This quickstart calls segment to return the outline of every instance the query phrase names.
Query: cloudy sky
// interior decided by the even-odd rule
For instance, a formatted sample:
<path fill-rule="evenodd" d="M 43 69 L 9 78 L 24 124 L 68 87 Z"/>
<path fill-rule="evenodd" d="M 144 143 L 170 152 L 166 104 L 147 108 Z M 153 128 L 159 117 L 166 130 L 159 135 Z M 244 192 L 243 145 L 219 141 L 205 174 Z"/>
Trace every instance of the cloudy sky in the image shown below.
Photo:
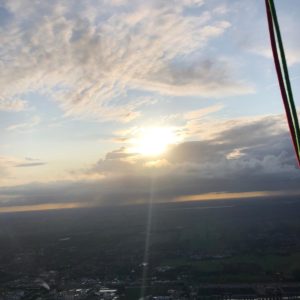
<path fill-rule="evenodd" d="M 0 210 L 26 209 L 133 203 L 147 201 L 150 195 L 157 201 L 173 201 L 300 194 L 299 182 L 300 174 L 291 144 L 271 54 L 265 12 L 264 1 L 206 0 L 84 0 L 80 1 L 62 0 L 0 0 Z M 292 0 L 276 0 L 276 4 L 287 56 L 296 104 L 300 106 L 300 57 L 299 20 L 300 2 Z"/>

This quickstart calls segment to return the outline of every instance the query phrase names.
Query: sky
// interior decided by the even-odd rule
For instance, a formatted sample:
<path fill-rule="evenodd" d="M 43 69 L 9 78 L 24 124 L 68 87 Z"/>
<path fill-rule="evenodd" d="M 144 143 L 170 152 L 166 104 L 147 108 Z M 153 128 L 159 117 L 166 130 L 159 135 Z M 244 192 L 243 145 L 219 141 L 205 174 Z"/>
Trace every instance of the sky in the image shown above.
<path fill-rule="evenodd" d="M 63 208 L 99 205 L 115 205 L 147 202 L 151 196 L 156 202 L 271 196 L 299 195 L 300 170 L 297 165 L 287 126 L 270 47 L 264 1 L 206 0 L 84 0 L 80 1 L 62 0 L 0 0 L 0 211 Z M 299 20 L 300 2 L 292 0 L 277 0 L 275 3 L 281 28 L 296 104 L 300 108 L 300 57 Z"/>

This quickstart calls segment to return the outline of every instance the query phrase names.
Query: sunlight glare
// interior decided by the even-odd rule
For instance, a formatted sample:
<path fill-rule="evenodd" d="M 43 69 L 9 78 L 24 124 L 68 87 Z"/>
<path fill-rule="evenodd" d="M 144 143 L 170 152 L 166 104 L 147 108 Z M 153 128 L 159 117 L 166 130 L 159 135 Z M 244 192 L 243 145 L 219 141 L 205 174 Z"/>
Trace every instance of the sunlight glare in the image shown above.
<path fill-rule="evenodd" d="M 136 138 L 132 141 L 133 146 L 132 150 L 137 153 L 147 156 L 156 156 L 161 154 L 166 151 L 169 145 L 174 144 L 178 142 L 178 138 L 175 133 L 174 129 L 170 127 L 153 127 L 149 128 L 144 128 L 140 129 L 138 133 Z"/>

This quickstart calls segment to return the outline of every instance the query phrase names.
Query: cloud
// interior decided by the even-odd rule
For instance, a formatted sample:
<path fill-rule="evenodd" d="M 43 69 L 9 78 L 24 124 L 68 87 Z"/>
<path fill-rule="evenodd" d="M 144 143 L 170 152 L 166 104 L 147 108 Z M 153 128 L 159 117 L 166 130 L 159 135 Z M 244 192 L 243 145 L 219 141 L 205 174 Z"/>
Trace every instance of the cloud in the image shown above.
<path fill-rule="evenodd" d="M 225 106 L 220 103 L 208 106 L 199 109 L 188 111 L 184 113 L 179 113 L 167 115 L 156 122 L 155 126 L 150 126 L 151 129 L 157 127 L 158 131 L 164 128 L 172 134 L 173 143 L 177 143 L 185 139 L 200 139 L 204 138 L 198 135 L 200 128 L 208 134 L 212 134 L 211 127 L 215 128 L 216 132 L 220 132 L 225 125 L 225 122 L 219 121 L 218 122 L 211 118 L 211 115 L 222 110 Z M 147 127 L 138 126 L 134 126 L 126 129 L 123 129 L 113 132 L 113 136 L 112 141 L 116 143 L 120 143 L 128 146 L 133 144 L 138 141 L 138 137 L 143 137 L 147 131 Z M 124 146 L 123 148 L 116 150 L 119 156 L 129 155 Z M 170 126 L 173 122 L 177 126 Z M 184 123 L 184 126 L 179 126 L 180 123 Z M 118 153 L 121 149 L 122 153 Z"/>
<path fill-rule="evenodd" d="M 18 163 L 14 166 L 17 167 L 31 167 L 42 166 L 46 164 L 46 162 L 42 161 L 39 159 L 34 158 L 30 157 L 26 157 L 22 160 L 23 161 Z"/>
<path fill-rule="evenodd" d="M 0 72 L 0 95 L 3 99 L 14 98 L 32 91 L 46 93 L 54 98 L 67 115 L 84 117 L 93 116 L 102 120 L 115 120 L 127 122 L 139 117 L 141 108 L 148 103 L 130 95 L 129 91 L 147 91 L 153 94 L 171 95 L 175 96 L 188 95 L 208 96 L 215 97 L 249 93 L 253 90 L 251 86 L 235 78 L 234 71 L 227 60 L 207 57 L 205 49 L 211 41 L 223 35 L 230 26 L 225 10 L 221 13 L 205 10 L 204 1 L 164 1 L 158 0 L 149 2 L 141 1 L 86 1 L 78 3 L 68 0 L 60 1 L 42 2 L 25 0 L 21 2 L 15 0 L 4 2 L 2 9 L 7 17 L 4 26 L 0 27 L 0 50 L 2 58 Z M 186 14 L 186 8 L 197 7 L 196 14 Z"/>
<path fill-rule="evenodd" d="M 201 119 L 202 118 L 208 115 L 219 111 L 223 109 L 224 107 L 224 105 L 220 103 L 215 105 L 214 105 L 196 110 L 190 111 L 184 114 L 184 118 L 187 120 Z"/>
<path fill-rule="evenodd" d="M 300 63 L 300 44 L 298 47 L 294 46 L 286 48 L 288 49 L 285 54 L 286 54 L 286 59 L 289 66 L 292 66 L 296 64 Z M 270 47 L 265 47 L 262 45 L 257 45 L 249 50 L 251 51 L 251 52 L 258 55 L 262 56 L 269 59 L 273 59 L 273 56 L 272 51 Z"/>
<path fill-rule="evenodd" d="M 4 155 L 0 156 L 0 184 L 2 185 L 6 183 L 11 178 L 15 178 L 16 176 L 15 172 L 15 168 L 31 167 L 35 167 L 42 166 L 46 164 L 47 163 L 38 159 L 30 158 L 22 158 L 11 156 L 2 156 Z"/>
<path fill-rule="evenodd" d="M 26 163 L 22 163 L 15 166 L 17 167 L 31 167 L 42 166 L 46 164 L 45 162 L 30 162 Z"/>
<path fill-rule="evenodd" d="M 17 112 L 25 110 L 28 106 L 26 101 L 18 99 L 8 100 L 4 100 L 0 98 L 0 111 L 5 111 L 9 112 L 9 111 L 13 112 Z"/>
<path fill-rule="evenodd" d="M 2 169 L 2 170 L 7 167 L 10 166 L 14 166 L 21 161 L 23 161 L 15 157 L 9 156 L 0 156 L 0 163 L 1 167 L 0 169 Z"/>
<path fill-rule="evenodd" d="M 283 116 L 264 116 L 253 118 L 244 118 L 243 121 L 229 120 L 222 122 L 224 127 L 207 139 L 199 141 L 190 141 L 174 145 L 163 155 L 152 160 L 136 154 L 125 154 L 124 147 L 108 153 L 107 156 L 88 168 L 76 171 L 82 175 L 80 180 L 65 181 L 45 183 L 36 183 L 0 189 L 1 200 L 6 197 L 10 199 L 5 205 L 77 202 L 84 205 L 133 203 L 147 201 L 151 192 L 156 201 L 172 201 L 186 196 L 214 194 L 219 193 L 250 195 L 276 195 L 287 195 L 299 193 L 299 184 L 300 176 L 290 138 L 286 128 Z"/>
<path fill-rule="evenodd" d="M 240 141 L 247 141 L 251 144 L 252 140 L 259 137 L 262 139 L 266 136 L 270 136 L 276 135 L 281 132 L 284 132 L 287 128 L 285 119 L 278 115 L 266 117 L 268 116 L 246 117 L 248 118 L 243 117 L 232 119 L 218 120 L 210 118 L 200 119 L 192 119 L 188 121 L 183 129 L 185 135 L 192 138 L 196 140 L 209 140 L 222 139 L 226 137 L 229 139 L 236 139 L 236 135 Z M 262 118 L 265 118 L 265 122 L 263 127 L 259 127 Z M 252 127 L 251 138 L 248 138 L 249 130 Z"/>
<path fill-rule="evenodd" d="M 39 116 L 33 116 L 30 121 L 23 123 L 14 124 L 7 127 L 6 130 L 11 131 L 20 131 L 22 132 L 30 130 L 35 127 L 39 124 L 40 124 L 41 120 Z"/>
<path fill-rule="evenodd" d="M 2 168 L 13 167 L 17 167 L 30 166 L 43 165 L 47 163 L 45 162 L 44 162 L 39 159 L 27 157 L 23 158 L 20 158 L 12 156 L 0 156 L 0 164 Z"/>
<path fill-rule="evenodd" d="M 163 94 L 179 96 L 193 96 L 197 95 L 209 97 L 225 97 L 231 95 L 240 95 L 254 92 L 254 88 L 244 83 L 232 78 L 229 62 L 228 63 L 221 61 L 216 58 L 211 59 L 206 59 L 191 63 L 181 62 L 177 65 L 168 65 L 151 75 L 151 80 L 144 87 L 154 91 L 158 90 Z"/>

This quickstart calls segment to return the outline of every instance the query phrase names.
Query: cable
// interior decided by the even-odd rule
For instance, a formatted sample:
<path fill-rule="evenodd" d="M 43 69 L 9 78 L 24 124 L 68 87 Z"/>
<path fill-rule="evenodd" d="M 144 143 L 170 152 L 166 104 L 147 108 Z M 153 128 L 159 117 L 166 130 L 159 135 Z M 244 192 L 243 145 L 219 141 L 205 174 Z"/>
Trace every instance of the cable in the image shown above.
<path fill-rule="evenodd" d="M 268 23 L 270 37 L 275 66 L 282 97 L 285 109 L 290 132 L 292 141 L 294 146 L 295 152 L 299 167 L 300 167 L 300 131 L 296 108 L 294 102 L 292 90 L 290 82 L 288 70 L 281 35 L 275 7 L 273 0 L 265 0 Z"/>

